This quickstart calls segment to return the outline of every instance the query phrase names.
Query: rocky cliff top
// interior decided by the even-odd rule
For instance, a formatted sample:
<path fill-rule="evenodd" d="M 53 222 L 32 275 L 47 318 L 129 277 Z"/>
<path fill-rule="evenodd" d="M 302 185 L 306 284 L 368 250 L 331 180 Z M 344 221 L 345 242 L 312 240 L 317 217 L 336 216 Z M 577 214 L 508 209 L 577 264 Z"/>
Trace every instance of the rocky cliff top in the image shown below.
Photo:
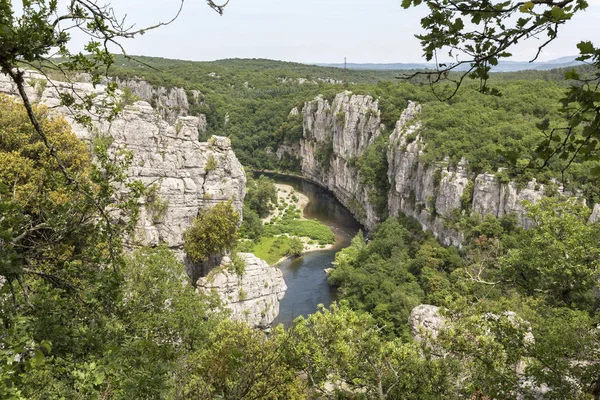
<path fill-rule="evenodd" d="M 287 289 L 281 269 L 274 266 L 270 266 L 263 260 L 250 253 L 239 253 L 238 255 L 246 265 L 243 274 L 239 275 L 227 268 L 231 261 L 227 257 L 223 262 L 223 266 L 210 272 L 206 277 L 200 278 L 197 282 L 197 290 L 209 293 L 216 292 L 221 299 L 232 312 L 232 319 L 246 322 L 253 326 L 265 327 L 270 325 L 279 314 L 279 303 Z"/>
<path fill-rule="evenodd" d="M 94 118 L 93 127 L 89 129 L 75 122 L 68 109 L 60 106 L 59 92 L 73 90 L 79 94 L 96 94 L 100 100 L 106 88 L 101 84 L 94 87 L 91 83 L 81 82 L 72 83 L 62 82 L 45 83 L 45 78 L 41 75 L 29 72 L 26 76 L 27 92 L 31 99 L 51 107 L 54 112 L 64 115 L 70 123 L 77 136 L 88 141 L 99 135 L 110 135 L 114 140 L 110 148 L 132 150 L 133 160 L 128 172 L 129 179 L 139 180 L 147 187 L 155 188 L 142 204 L 140 220 L 135 240 L 139 245 L 153 245 L 164 243 L 173 248 L 180 248 L 183 244 L 182 233 L 201 210 L 222 201 L 233 200 L 234 207 L 241 213 L 246 181 L 244 170 L 231 148 L 230 139 L 223 137 L 214 137 L 208 142 L 198 142 L 198 132 L 203 129 L 202 118 L 193 116 L 176 116 L 173 124 L 169 123 L 147 101 L 138 101 L 126 106 L 124 111 L 110 123 L 100 118 Z M 16 88 L 5 75 L 0 74 L 0 92 L 16 95 Z M 183 101 L 181 90 L 169 91 L 177 101 Z M 147 84 L 139 84 L 139 90 L 149 90 Z M 156 89 L 160 94 L 164 89 Z"/>
<path fill-rule="evenodd" d="M 426 145 L 420 135 L 421 124 L 418 117 L 422 106 L 409 100 L 407 107 L 402 113 L 390 137 L 386 156 L 388 165 L 387 177 L 391 188 L 388 193 L 387 214 L 394 216 L 402 213 L 416 218 L 424 229 L 431 230 L 442 243 L 461 246 L 463 239 L 460 233 L 452 229 L 449 223 L 457 211 L 473 211 L 483 215 L 489 214 L 499 217 L 509 214 L 515 214 L 526 228 L 532 224 L 525 216 L 524 201 L 535 202 L 545 195 L 548 187 L 533 180 L 523 185 L 512 182 L 501 182 L 494 174 L 488 173 L 475 175 L 469 174 L 466 159 L 453 166 L 444 161 L 433 164 L 423 162 L 421 155 Z M 379 220 L 370 195 L 374 190 L 361 182 L 360 170 L 354 162 L 366 152 L 367 148 L 381 134 L 378 102 L 369 96 L 355 95 L 347 91 L 338 94 L 331 102 L 320 96 L 306 103 L 302 109 L 304 132 L 303 137 L 298 144 L 286 143 L 276 151 L 280 158 L 285 152 L 299 159 L 303 175 L 331 190 L 342 203 L 369 229 L 374 228 Z M 595 222 L 600 216 L 600 206 L 596 205 L 590 219 Z M 562 193 L 560 185 L 557 190 Z"/>

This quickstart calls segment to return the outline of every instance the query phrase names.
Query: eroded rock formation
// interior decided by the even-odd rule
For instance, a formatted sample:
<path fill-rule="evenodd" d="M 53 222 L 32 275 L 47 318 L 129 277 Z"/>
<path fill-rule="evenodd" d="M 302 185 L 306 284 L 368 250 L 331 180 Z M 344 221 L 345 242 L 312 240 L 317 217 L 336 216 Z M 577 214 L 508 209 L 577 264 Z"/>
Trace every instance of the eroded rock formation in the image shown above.
<path fill-rule="evenodd" d="M 468 209 L 483 215 L 489 214 L 499 217 L 514 213 L 524 227 L 532 225 L 525 215 L 524 201 L 535 202 L 545 195 L 547 188 L 533 180 L 524 185 L 499 181 L 494 174 L 487 173 L 474 176 L 468 173 L 467 162 L 463 159 L 458 165 L 450 166 L 446 161 L 433 164 L 424 163 L 420 157 L 426 145 L 419 134 L 421 126 L 417 117 L 421 110 L 421 105 L 409 101 L 389 139 L 387 154 L 388 169 L 387 176 L 390 186 L 388 194 L 388 214 L 394 217 L 402 213 L 418 220 L 423 228 L 430 230 L 444 244 L 461 245 L 463 241 L 461 234 L 452 228 L 451 222 L 457 213 Z M 381 133 L 378 103 L 368 96 L 352 95 L 349 91 L 337 95 L 331 104 L 320 96 L 306 103 L 302 111 L 304 132 L 303 137 L 297 144 L 285 143 L 276 152 L 280 158 L 286 153 L 300 159 L 302 174 L 332 191 L 335 195 L 368 229 L 372 229 L 379 221 L 369 194 L 374 189 L 361 183 L 360 171 L 354 162 Z M 597 220 L 600 213 L 600 206 L 596 205 L 591 220 Z"/>
<path fill-rule="evenodd" d="M 299 145 L 299 153 L 291 154 L 300 158 L 302 175 L 331 190 L 340 201 L 369 229 L 373 228 L 378 221 L 376 212 L 368 197 L 368 192 L 373 189 L 361 183 L 359 171 L 355 164 L 356 160 L 380 134 L 381 121 L 377 103 L 370 96 L 354 95 L 347 91 L 337 95 L 331 103 L 321 97 L 306 103 L 302 111 L 304 133 Z M 291 146 L 283 150 L 290 152 L 296 151 L 297 147 Z"/>
<path fill-rule="evenodd" d="M 176 124 L 179 117 L 189 116 L 191 111 L 191 106 L 203 104 L 203 100 L 199 91 L 194 90 L 187 92 L 182 88 L 172 88 L 156 87 L 145 81 L 132 79 L 123 81 L 117 79 L 120 88 L 124 89 L 128 88 L 134 96 L 151 104 L 154 109 L 163 119 L 172 124 Z M 198 126 L 201 131 L 206 131 L 206 117 L 202 114 L 198 114 Z"/>
<path fill-rule="evenodd" d="M 59 92 L 74 90 L 80 94 L 95 94 L 100 98 L 104 92 L 104 86 L 82 82 L 76 83 L 53 82 L 55 86 L 45 84 L 42 76 L 30 72 L 26 78 L 28 97 L 50 107 L 57 113 L 63 114 L 71 124 L 78 137 L 90 142 L 97 135 L 109 134 L 112 138 L 111 151 L 115 152 L 121 149 L 131 151 L 134 157 L 127 173 L 129 179 L 141 181 L 147 188 L 153 188 L 148 196 L 142 200 L 140 220 L 132 242 L 133 245 L 154 245 L 165 243 L 183 257 L 183 233 L 200 211 L 222 201 L 233 200 L 233 205 L 241 214 L 246 182 L 245 172 L 234 154 L 229 138 L 213 136 L 208 142 L 198 142 L 198 132 L 205 129 L 204 117 L 189 116 L 182 105 L 188 104 L 184 90 L 168 90 L 152 88 L 146 83 L 138 82 L 136 87 L 129 82 L 132 92 L 141 98 L 153 97 L 165 107 L 159 112 L 144 100 L 126 106 L 124 111 L 110 123 L 94 117 L 93 128 L 89 129 L 76 123 L 67 109 L 60 106 Z M 219 271 L 204 280 L 199 290 L 217 290 L 228 308 L 233 309 L 233 318 L 246 320 L 253 325 L 268 325 L 279 313 L 279 303 L 286 289 L 281 271 L 250 254 L 243 256 L 247 266 L 243 276 L 228 273 L 224 267 L 218 267 L 222 257 L 216 254 L 210 261 L 210 265 Z M 0 92 L 16 95 L 16 88 L 4 75 L 0 73 Z M 188 273 L 194 282 L 200 270 L 185 260 Z M 172 107 L 181 107 L 172 112 Z"/>
<path fill-rule="evenodd" d="M 54 86 L 40 83 L 45 78 L 31 72 L 26 78 L 28 94 L 32 100 L 41 102 L 67 118 L 77 136 L 89 142 L 97 135 L 110 135 L 113 141 L 111 147 L 114 151 L 121 149 L 132 151 L 133 159 L 127 174 L 130 179 L 139 180 L 147 187 L 155 188 L 142 205 L 139 225 L 134 240 L 137 245 L 154 245 L 165 243 L 172 248 L 178 249 L 183 245 L 182 233 L 200 211 L 221 201 L 232 200 L 235 208 L 241 213 L 246 181 L 244 170 L 231 148 L 230 139 L 222 137 L 214 137 L 208 142 L 198 142 L 198 131 L 203 129 L 202 118 L 191 116 L 177 116 L 173 124 L 165 121 L 147 101 L 138 101 L 125 107 L 124 111 L 110 123 L 100 118 L 95 118 L 92 130 L 75 122 L 66 108 L 60 106 L 59 92 L 73 90 L 81 94 L 95 94 L 101 97 L 105 90 L 103 86 L 82 82 L 76 83 L 54 82 Z M 16 95 L 16 89 L 5 75 L 0 74 L 0 92 Z"/>
<path fill-rule="evenodd" d="M 197 289 L 206 292 L 216 292 L 232 313 L 232 319 L 240 321 L 244 321 L 251 325 L 263 327 L 269 326 L 279 314 L 279 302 L 283 297 L 287 288 L 283 278 L 282 270 L 277 267 L 270 266 L 264 261 L 249 253 L 238 253 L 245 264 L 244 274 L 239 275 L 226 267 L 231 262 L 227 257 L 223 261 L 224 266 L 210 272 L 206 277 L 200 278 L 197 282 Z"/>

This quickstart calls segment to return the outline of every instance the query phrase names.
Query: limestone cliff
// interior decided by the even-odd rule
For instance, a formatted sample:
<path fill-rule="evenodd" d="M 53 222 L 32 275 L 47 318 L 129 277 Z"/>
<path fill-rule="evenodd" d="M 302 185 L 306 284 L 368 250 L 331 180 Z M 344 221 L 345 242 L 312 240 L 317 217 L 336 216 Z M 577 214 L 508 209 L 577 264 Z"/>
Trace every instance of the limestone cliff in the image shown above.
<path fill-rule="evenodd" d="M 470 176 L 467 172 L 467 163 L 464 159 L 456 166 L 449 166 L 444 162 L 431 165 L 420 160 L 419 156 L 426 145 L 419 134 L 420 124 L 415 118 L 422 107 L 410 101 L 390 137 L 388 151 L 388 177 L 391 187 L 388 197 L 388 210 L 390 215 L 395 216 L 401 213 L 414 217 L 419 221 L 423 228 L 431 230 L 443 244 L 461 245 L 463 237 L 448 225 L 456 210 L 468 209 L 483 215 L 489 214 L 499 217 L 509 214 L 515 214 L 523 226 L 527 227 L 532 224 L 525 216 L 524 201 L 535 202 L 543 196 L 546 188 L 534 180 L 521 187 L 514 182 L 502 183 L 494 175 L 489 173 Z"/>
<path fill-rule="evenodd" d="M 332 191 L 339 200 L 369 229 L 374 227 L 378 221 L 376 213 L 368 195 L 372 188 L 361 184 L 360 173 L 355 164 L 356 160 L 380 134 L 380 116 L 377 103 L 369 96 L 353 95 L 349 91 L 337 95 L 332 102 L 320 97 L 306 103 L 302 111 L 303 117 L 303 136 L 298 146 L 283 147 L 279 152 L 285 151 L 290 152 L 301 160 L 301 171 L 304 176 Z"/>
<path fill-rule="evenodd" d="M 253 326 L 266 327 L 270 325 L 279 314 L 279 302 L 283 297 L 287 288 L 283 278 L 282 270 L 277 267 L 270 266 L 264 261 L 250 253 L 238 253 L 246 265 L 243 275 L 238 275 L 234 272 L 227 269 L 230 260 L 226 258 L 223 262 L 224 266 L 210 272 L 206 277 L 200 278 L 197 282 L 197 290 L 208 292 L 216 292 L 232 313 L 232 319 L 240 321 L 244 321 Z"/>
<path fill-rule="evenodd" d="M 387 176 L 391 188 L 388 193 L 388 214 L 394 216 L 404 213 L 418 220 L 424 229 L 431 230 L 443 244 L 461 245 L 463 239 L 459 233 L 451 228 L 449 223 L 458 211 L 471 210 L 482 215 L 490 214 L 499 217 L 509 214 L 515 214 L 523 226 L 528 227 L 531 223 L 525 216 L 524 201 L 534 202 L 542 198 L 547 188 L 534 180 L 522 186 L 514 182 L 501 182 L 492 174 L 469 175 L 467 171 L 467 163 L 464 159 L 457 166 L 450 166 L 446 161 L 427 165 L 420 156 L 426 145 L 419 134 L 421 126 L 417 117 L 422 107 L 414 102 L 409 102 L 390 136 L 387 152 L 388 171 Z M 302 175 L 329 189 L 368 229 L 372 229 L 379 221 L 369 197 L 372 188 L 361 183 L 360 172 L 354 162 L 381 133 L 380 114 L 377 101 L 368 96 L 352 95 L 349 91 L 337 95 L 331 103 L 321 97 L 306 103 L 302 111 L 304 133 L 299 143 L 284 143 L 277 151 L 279 158 L 286 152 L 300 159 Z M 597 220 L 600 213 L 600 206 L 596 205 L 591 220 Z"/>
<path fill-rule="evenodd" d="M 60 106 L 59 92 L 73 90 L 80 94 L 96 94 L 101 97 L 105 86 L 81 82 L 74 83 L 56 82 L 52 85 L 39 83 L 46 80 L 40 75 L 30 72 L 25 80 L 28 84 L 27 91 L 30 98 L 52 108 L 55 112 L 63 114 L 71 124 L 77 136 L 90 142 L 96 135 L 108 134 L 113 137 L 112 150 L 123 149 L 132 151 L 133 155 L 131 166 L 127 172 L 129 179 L 139 180 L 147 187 L 155 188 L 142 204 L 140 219 L 134 243 L 141 245 L 154 245 L 165 242 L 171 248 L 180 249 L 183 243 L 181 234 L 202 208 L 207 208 L 220 201 L 233 200 L 234 207 L 241 213 L 246 180 L 244 171 L 231 148 L 229 138 L 214 137 L 208 142 L 198 142 L 198 131 L 203 129 L 202 118 L 191 116 L 176 116 L 173 125 L 166 121 L 146 101 L 138 101 L 125 107 L 124 111 L 110 123 L 100 118 L 94 118 L 93 128 L 89 129 L 74 122 L 68 109 Z M 17 92 L 5 75 L 0 74 L 0 91 L 13 95 Z M 157 89 L 161 94 L 164 89 Z"/>
<path fill-rule="evenodd" d="M 205 130 L 205 119 L 187 115 L 187 97 L 182 89 L 153 88 L 144 82 L 128 83 L 132 93 L 141 98 L 152 98 L 164 107 L 157 110 L 145 101 L 137 101 L 125 107 L 124 111 L 110 123 L 94 117 L 93 129 L 89 129 L 76 123 L 67 109 L 60 106 L 59 92 L 74 90 L 80 94 L 95 94 L 101 99 L 105 87 L 84 82 L 73 83 L 56 82 L 50 86 L 40 74 L 27 73 L 27 91 L 30 98 L 51 107 L 53 111 L 64 115 L 80 138 L 89 141 L 99 134 L 109 134 L 112 138 L 111 150 L 115 152 L 121 148 L 133 153 L 132 163 L 127 173 L 129 179 L 141 181 L 145 186 L 154 188 L 142 202 L 140 219 L 133 241 L 134 245 L 155 245 L 163 242 L 182 256 L 182 234 L 199 212 L 221 201 L 232 200 L 235 208 L 241 213 L 246 181 L 244 170 L 233 152 L 229 138 L 213 136 L 208 142 L 198 142 L 198 130 Z M 279 302 L 287 289 L 280 269 L 268 266 L 264 261 L 245 253 L 246 270 L 242 277 L 229 273 L 223 265 L 207 278 L 200 279 L 198 290 L 216 290 L 221 296 L 226 306 L 233 310 L 233 318 L 247 321 L 253 325 L 268 325 L 278 316 Z M 0 91 L 15 96 L 17 90 L 4 74 L 0 74 Z M 205 264 L 202 271 L 185 259 L 188 273 L 194 282 L 201 271 L 206 274 Z M 211 267 L 220 265 L 223 257 L 216 255 L 209 263 Z M 223 264 L 228 262 L 225 256 Z"/>
<path fill-rule="evenodd" d="M 132 79 L 122 81 L 117 78 L 117 82 L 122 89 L 128 88 L 134 96 L 151 104 L 154 109 L 163 119 L 172 124 L 176 124 L 179 117 L 189 116 L 193 105 L 200 105 L 204 102 L 199 91 L 194 90 L 187 92 L 182 88 L 175 87 L 173 88 L 156 87 L 145 81 Z M 198 127 L 200 131 L 206 131 L 206 117 L 202 114 L 198 114 Z"/>

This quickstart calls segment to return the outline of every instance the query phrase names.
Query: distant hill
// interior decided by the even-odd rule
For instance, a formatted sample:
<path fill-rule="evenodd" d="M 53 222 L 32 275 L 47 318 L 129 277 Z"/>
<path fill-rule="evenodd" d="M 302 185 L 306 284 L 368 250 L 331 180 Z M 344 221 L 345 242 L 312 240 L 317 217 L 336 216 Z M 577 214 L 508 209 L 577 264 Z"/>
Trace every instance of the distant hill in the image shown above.
<path fill-rule="evenodd" d="M 498 66 L 493 67 L 492 72 L 513 72 L 527 70 L 547 70 L 568 67 L 581 64 L 582 63 L 576 60 L 576 56 L 565 56 L 559 58 L 543 62 L 535 62 L 531 63 L 527 61 L 500 61 Z M 427 69 L 435 69 L 435 63 L 348 63 L 346 68 L 356 70 L 404 70 Z M 344 63 L 315 63 L 314 65 L 326 67 L 344 68 Z M 458 71 L 467 69 L 467 66 L 462 66 L 456 69 Z"/>

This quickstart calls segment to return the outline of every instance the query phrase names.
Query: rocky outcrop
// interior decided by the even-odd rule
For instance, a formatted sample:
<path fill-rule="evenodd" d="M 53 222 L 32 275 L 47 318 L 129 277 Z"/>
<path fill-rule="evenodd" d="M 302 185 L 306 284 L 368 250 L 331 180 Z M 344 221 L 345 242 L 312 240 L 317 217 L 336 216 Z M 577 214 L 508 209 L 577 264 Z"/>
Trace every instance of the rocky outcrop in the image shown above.
<path fill-rule="evenodd" d="M 468 163 L 463 159 L 456 165 L 450 165 L 446 162 L 425 163 L 421 156 L 426 145 L 420 137 L 421 126 L 418 117 L 422 106 L 409 101 L 389 139 L 387 154 L 388 169 L 387 176 L 390 186 L 388 194 L 388 214 L 392 216 L 403 214 L 416 218 L 424 229 L 431 230 L 443 244 L 460 246 L 464 240 L 460 233 L 452 228 L 452 222 L 459 213 L 473 211 L 482 215 L 493 215 L 497 217 L 514 214 L 525 228 L 532 225 L 525 215 L 524 201 L 535 202 L 545 195 L 547 187 L 533 180 L 524 185 L 500 181 L 495 175 L 490 173 L 475 175 L 468 173 Z M 300 160 L 302 174 L 307 178 L 329 189 L 355 216 L 368 230 L 376 226 L 378 218 L 369 195 L 373 188 L 361 183 L 360 171 L 356 166 L 356 160 L 364 154 L 368 146 L 381 134 L 380 113 L 377 102 L 368 96 L 352 95 L 349 91 L 337 95 L 331 103 L 321 97 L 306 103 L 303 109 L 303 138 L 297 143 L 285 143 L 276 151 L 279 158 L 287 153 Z M 597 220 L 600 213 L 600 206 L 596 205 L 591 220 Z M 562 187 L 557 187 L 558 192 L 562 193 Z"/>
<path fill-rule="evenodd" d="M 138 101 L 128 106 L 117 118 L 110 122 L 96 117 L 91 130 L 75 122 L 68 110 L 60 106 L 59 92 L 73 90 L 80 94 L 95 94 L 100 98 L 104 92 L 104 86 L 81 82 L 75 83 L 53 82 L 54 85 L 40 84 L 45 80 L 41 75 L 30 73 L 26 79 L 29 97 L 53 108 L 54 112 L 62 113 L 71 124 L 78 137 L 90 142 L 95 136 L 107 134 L 112 137 L 111 151 L 122 149 L 132 151 L 133 155 L 131 165 L 127 173 L 129 179 L 141 181 L 146 187 L 153 187 L 151 194 L 143 200 L 139 224 L 135 237 L 135 244 L 152 245 L 163 243 L 174 249 L 182 247 L 182 233 L 200 211 L 221 201 L 232 200 L 235 208 L 241 213 L 246 181 L 244 170 L 231 148 L 230 139 L 223 137 L 214 137 L 208 142 L 198 142 L 198 130 L 202 124 L 202 118 L 191 116 L 177 116 L 174 124 L 167 123 L 146 101 Z M 0 74 L 0 91 L 13 95 L 17 92 L 5 75 Z"/>
<path fill-rule="evenodd" d="M 450 223 L 457 211 L 470 210 L 481 215 L 493 215 L 499 218 L 508 214 L 515 214 L 524 228 L 532 225 L 525 215 L 524 201 L 535 202 L 544 196 L 546 188 L 534 180 L 521 187 L 515 182 L 501 182 L 492 174 L 469 175 L 467 171 L 467 163 L 464 159 L 456 166 L 450 166 L 446 163 L 428 164 L 419 159 L 426 144 L 422 141 L 419 131 L 421 127 L 417 117 L 422 107 L 410 101 L 390 137 L 388 151 L 388 177 L 391 187 L 388 197 L 388 210 L 390 215 L 396 216 L 400 213 L 411 216 L 418 220 L 424 229 L 431 230 L 440 241 L 447 245 L 462 245 L 463 237 L 451 227 Z"/>
<path fill-rule="evenodd" d="M 599 222 L 600 220 L 600 203 L 596 204 L 595 205 L 589 219 L 590 222 Z"/>
<path fill-rule="evenodd" d="M 187 92 L 182 88 L 172 88 L 156 87 L 145 81 L 141 80 L 123 80 L 115 79 L 121 89 L 128 88 L 134 96 L 151 104 L 154 109 L 163 119 L 172 124 L 176 124 L 179 117 L 190 116 L 191 106 L 195 106 L 203 104 L 203 99 L 200 92 L 196 90 L 192 90 Z M 202 114 L 198 114 L 198 128 L 201 132 L 206 130 L 206 117 Z"/>
<path fill-rule="evenodd" d="M 343 205 L 352 211 L 359 221 L 369 228 L 373 228 L 378 223 L 378 218 L 368 194 L 371 188 L 361 183 L 360 172 L 356 165 L 356 161 L 366 150 L 368 145 L 380 135 L 380 116 L 377 103 L 370 96 L 354 95 L 347 91 L 337 95 L 331 102 L 320 96 L 303 106 L 303 136 L 298 145 L 291 144 L 282 146 L 278 151 L 278 156 L 288 153 L 301 160 L 301 173 L 307 178 L 331 190 Z"/>
<path fill-rule="evenodd" d="M 431 339 L 437 338 L 438 334 L 446 325 L 446 320 L 441 316 L 439 307 L 431 305 L 422 304 L 412 309 L 409 318 L 409 324 L 411 328 L 411 331 L 415 340 L 420 341 L 427 337 Z"/>
<path fill-rule="evenodd" d="M 206 277 L 200 278 L 197 282 L 197 290 L 209 293 L 216 292 L 232 313 L 232 319 L 246 322 L 253 326 L 266 327 L 270 325 L 279 314 L 279 302 L 283 297 L 287 288 L 281 269 L 269 265 L 264 261 L 250 253 L 239 253 L 239 257 L 245 262 L 245 269 L 243 274 L 239 275 L 227 268 L 230 260 L 224 260 L 224 267 L 211 271 Z"/>
<path fill-rule="evenodd" d="M 110 122 L 94 117 L 93 128 L 89 129 L 75 122 L 68 110 L 60 106 L 59 92 L 73 89 L 80 94 L 94 94 L 101 98 L 105 88 L 100 85 L 94 87 L 89 83 L 81 82 L 73 84 L 54 82 L 54 86 L 40 83 L 44 78 L 36 74 L 28 74 L 26 81 L 29 98 L 52 107 L 54 111 L 64 115 L 71 124 L 78 137 L 90 142 L 98 135 L 110 134 L 112 143 L 110 149 L 115 154 L 121 150 L 132 151 L 132 161 L 127 173 L 128 179 L 141 181 L 145 187 L 153 189 L 142 201 L 139 222 L 131 245 L 154 245 L 165 243 L 184 259 L 187 271 L 194 282 L 201 275 L 208 275 L 198 281 L 200 290 L 217 290 L 226 306 L 232 310 L 233 318 L 246 321 L 253 325 L 269 325 L 279 314 L 279 302 L 287 289 L 281 271 L 250 254 L 240 255 L 246 264 L 245 273 L 241 276 L 227 271 L 228 258 L 215 255 L 201 265 L 190 263 L 181 250 L 183 243 L 182 234 L 202 209 L 209 208 L 218 202 L 232 200 L 233 206 L 241 215 L 246 183 L 245 173 L 231 148 L 229 138 L 213 136 L 208 142 L 198 142 L 198 131 L 203 129 L 203 119 L 199 117 L 169 114 L 165 117 L 174 119 L 170 124 L 147 101 L 137 101 L 130 105 L 115 119 Z M 174 104 L 185 104 L 185 93 L 180 90 L 170 90 L 167 99 L 174 99 L 172 103 L 166 102 L 167 108 Z M 0 92 L 16 95 L 16 89 L 4 75 L 0 74 Z M 165 93 L 164 89 L 148 89 L 146 82 L 139 85 L 133 92 L 142 98 L 149 93 Z M 0 286 L 4 283 L 0 276 Z"/>

